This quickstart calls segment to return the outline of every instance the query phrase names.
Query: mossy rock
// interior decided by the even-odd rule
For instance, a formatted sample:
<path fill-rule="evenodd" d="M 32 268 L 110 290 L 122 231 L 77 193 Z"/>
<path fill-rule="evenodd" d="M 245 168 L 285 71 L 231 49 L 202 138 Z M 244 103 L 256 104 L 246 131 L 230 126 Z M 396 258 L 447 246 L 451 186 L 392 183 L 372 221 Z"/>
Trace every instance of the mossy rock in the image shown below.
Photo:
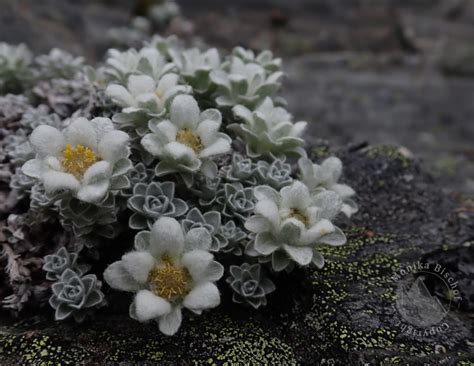
<path fill-rule="evenodd" d="M 442 193 L 441 187 L 413 161 L 401 155 L 392 147 L 380 146 L 337 153 L 345 163 L 345 180 L 356 189 L 360 211 L 349 221 L 341 222 L 348 236 L 348 244 L 340 248 L 322 247 L 327 261 L 323 270 L 300 270 L 277 279 L 278 290 L 269 297 L 269 307 L 254 312 L 230 303 L 228 294 L 224 292 L 222 306 L 197 318 L 188 314 L 179 333 L 171 338 L 161 335 L 155 323 L 141 324 L 128 318 L 126 309 L 131 297 L 112 293 L 111 306 L 98 312 L 95 320 L 80 325 L 39 320 L 35 325 L 0 326 L 0 364 L 28 363 L 33 364 L 101 363 L 120 364 L 290 364 L 453 364 L 466 365 L 473 360 L 472 281 L 470 268 L 459 264 L 472 262 L 472 240 L 474 233 L 472 214 L 466 203 L 454 201 Z M 463 300 L 442 319 L 447 328 L 433 334 L 418 334 L 400 326 L 395 305 L 398 285 L 392 276 L 401 268 L 419 261 L 447 265 L 451 274 L 458 282 Z M 329 153 L 329 149 L 316 148 L 318 159 Z"/>

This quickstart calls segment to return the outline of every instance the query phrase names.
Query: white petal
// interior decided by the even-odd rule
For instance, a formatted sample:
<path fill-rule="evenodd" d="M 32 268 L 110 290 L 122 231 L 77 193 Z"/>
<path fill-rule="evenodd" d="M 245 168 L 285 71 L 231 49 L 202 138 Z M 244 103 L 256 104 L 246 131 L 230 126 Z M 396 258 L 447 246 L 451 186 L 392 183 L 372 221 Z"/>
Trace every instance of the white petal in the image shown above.
<path fill-rule="evenodd" d="M 175 125 L 174 125 L 169 121 L 162 121 L 156 126 L 157 130 L 163 134 L 166 138 L 167 142 L 171 142 L 176 140 L 177 129 Z"/>
<path fill-rule="evenodd" d="M 158 91 L 164 94 L 166 91 L 172 88 L 177 85 L 179 78 L 178 74 L 174 74 L 170 73 L 171 74 L 165 74 L 160 80 L 157 87 L 157 91 Z"/>
<path fill-rule="evenodd" d="M 334 183 L 338 180 L 341 175 L 342 171 L 342 163 L 340 159 L 336 157 L 330 157 L 328 158 L 322 162 L 321 167 L 325 172 L 327 175 L 328 173 L 331 178 L 333 183 Z"/>
<path fill-rule="evenodd" d="M 97 140 L 99 143 L 101 139 L 108 133 L 115 130 L 112 120 L 110 118 L 102 117 L 94 117 L 90 122 L 96 132 L 97 136 Z"/>
<path fill-rule="evenodd" d="M 342 230 L 338 227 L 334 227 L 335 230 L 331 233 L 323 236 L 318 239 L 318 243 L 328 244 L 333 246 L 337 246 L 344 245 L 347 241 L 346 237 Z"/>
<path fill-rule="evenodd" d="M 110 163 L 106 161 L 100 161 L 95 163 L 88 168 L 84 174 L 82 181 L 85 185 L 94 183 L 101 180 L 105 179 L 109 177 L 112 171 L 112 167 Z"/>
<path fill-rule="evenodd" d="M 46 125 L 42 125 L 35 128 L 30 137 L 30 142 L 32 145 L 34 150 L 41 156 L 46 156 L 48 155 L 57 156 L 62 153 L 62 150 L 64 150 L 66 144 L 65 139 L 62 133 L 57 129 L 53 127 Z"/>
<path fill-rule="evenodd" d="M 90 148 L 95 151 L 97 151 L 97 135 L 95 130 L 92 124 L 85 118 L 78 118 L 74 121 L 73 121 L 66 131 L 66 137 L 67 143 L 71 144 L 74 148 L 78 144 L 80 144 Z"/>
<path fill-rule="evenodd" d="M 210 308 L 214 308 L 220 304 L 220 294 L 216 286 L 213 283 L 207 282 L 196 286 L 184 299 L 183 304 L 186 308 L 196 310 L 201 310 Z"/>
<path fill-rule="evenodd" d="M 136 101 L 126 88 L 120 85 L 114 84 L 108 86 L 105 92 L 114 102 L 123 107 L 137 106 L 136 105 Z"/>
<path fill-rule="evenodd" d="M 150 133 L 146 135 L 141 139 L 141 144 L 147 152 L 154 156 L 160 156 L 162 153 L 163 147 L 162 143 L 160 139 L 156 134 Z"/>
<path fill-rule="evenodd" d="M 151 231 L 151 244 L 149 249 L 151 254 L 156 258 L 158 258 L 166 254 L 176 258 L 182 253 L 184 246 L 184 238 L 181 226 L 176 219 L 166 217 L 162 217 L 155 222 Z"/>
<path fill-rule="evenodd" d="M 136 97 L 141 94 L 148 93 L 153 93 L 155 90 L 155 83 L 153 79 L 149 76 L 145 75 L 131 75 L 128 80 L 128 84 L 127 85 L 128 89 L 132 95 Z"/>
<path fill-rule="evenodd" d="M 172 123 L 176 125 L 180 129 L 185 128 L 189 128 L 194 131 L 197 126 L 199 119 L 200 112 L 199 107 L 196 101 L 192 96 L 186 95 L 178 95 L 173 101 L 171 107 L 170 115 Z"/>
<path fill-rule="evenodd" d="M 325 262 L 324 258 L 319 252 L 315 251 L 313 251 L 313 256 L 312 263 L 319 269 L 323 268 Z"/>
<path fill-rule="evenodd" d="M 102 180 L 92 184 L 84 186 L 79 189 L 77 193 L 77 198 L 83 201 L 90 203 L 98 203 L 103 200 L 108 190 L 110 184 L 109 180 Z"/>
<path fill-rule="evenodd" d="M 182 263 L 188 270 L 194 281 L 198 283 L 205 282 L 213 282 L 218 280 L 222 277 L 223 273 L 223 266 L 218 263 L 214 261 L 214 256 L 207 251 L 199 250 L 194 250 L 184 254 L 182 259 Z"/>
<path fill-rule="evenodd" d="M 123 265 L 122 261 L 117 261 L 108 266 L 104 273 L 104 278 L 108 285 L 113 288 L 122 291 L 133 292 L 137 291 L 140 287 L 139 283 L 127 272 Z"/>
<path fill-rule="evenodd" d="M 254 194 L 257 200 L 261 201 L 262 200 L 268 200 L 276 202 L 280 199 L 280 194 L 275 190 L 269 186 L 265 185 L 261 186 L 258 186 L 254 188 Z"/>
<path fill-rule="evenodd" d="M 174 307 L 169 313 L 164 315 L 160 317 L 159 322 L 159 327 L 160 331 L 166 335 L 170 336 L 175 334 L 179 329 L 182 322 L 182 313 L 180 307 Z"/>
<path fill-rule="evenodd" d="M 22 172 L 26 175 L 35 178 L 40 178 L 42 174 L 42 161 L 39 159 L 31 159 L 23 164 L 22 168 Z"/>
<path fill-rule="evenodd" d="M 327 188 L 333 191 L 340 195 L 343 198 L 351 197 L 351 196 L 355 195 L 355 191 L 349 186 L 344 184 L 335 184 Z"/>
<path fill-rule="evenodd" d="M 137 320 L 141 322 L 145 322 L 163 316 L 171 311 L 171 307 L 170 303 L 162 298 L 157 296 L 148 290 L 140 290 L 136 295 L 134 300 L 135 304 L 135 313 Z"/>
<path fill-rule="evenodd" d="M 143 284 L 147 282 L 148 276 L 150 271 L 153 267 L 155 263 L 154 258 L 147 252 L 133 251 L 122 256 L 122 260 L 123 266 L 126 270 L 138 283 Z"/>
<path fill-rule="evenodd" d="M 230 144 L 228 140 L 223 138 L 218 138 L 214 143 L 208 146 L 199 153 L 199 156 L 203 158 L 221 154 L 225 154 L 231 150 L 231 148 Z"/>
<path fill-rule="evenodd" d="M 73 191 L 77 191 L 80 187 L 80 183 L 72 174 L 61 172 L 53 171 L 51 170 L 45 173 L 44 173 L 42 178 L 46 192 L 55 192 L 64 189 Z"/>
<path fill-rule="evenodd" d="M 272 226 L 272 229 L 276 230 L 280 225 L 280 217 L 278 208 L 275 202 L 268 200 L 258 201 L 255 207 L 255 212 L 266 218 Z"/>
<path fill-rule="evenodd" d="M 294 183 L 281 189 L 280 193 L 282 198 L 282 206 L 290 208 L 297 208 L 303 210 L 310 205 L 310 196 L 309 191 L 306 185 L 299 181 L 295 181 Z"/>
<path fill-rule="evenodd" d="M 100 157 L 105 160 L 112 162 L 115 162 L 121 159 L 128 157 L 129 153 L 128 146 L 129 137 L 127 133 L 120 131 L 115 130 L 105 134 L 99 143 L 98 150 Z"/>
<path fill-rule="evenodd" d="M 176 142 L 172 142 L 164 146 L 163 151 L 163 156 L 170 158 L 174 160 L 179 160 L 190 161 L 198 158 L 193 149 L 183 144 Z"/>
<path fill-rule="evenodd" d="M 263 256 L 269 255 L 276 251 L 279 247 L 279 245 L 275 242 L 275 238 L 270 234 L 267 232 L 262 232 L 264 233 L 259 233 L 256 235 L 254 247 L 260 254 L 265 255 Z"/>
<path fill-rule="evenodd" d="M 292 259 L 297 263 L 302 266 L 306 266 L 307 265 L 311 262 L 313 254 L 313 249 L 309 247 L 299 247 L 288 245 L 283 245 L 284 249 L 286 252 L 290 257 Z"/>
<path fill-rule="evenodd" d="M 330 221 L 326 219 L 321 219 L 317 224 L 313 226 L 302 234 L 301 240 L 304 245 L 308 245 L 316 243 L 319 238 L 325 235 L 332 233 L 335 229 L 334 225 Z"/>
<path fill-rule="evenodd" d="M 211 144 L 216 140 L 218 131 L 220 127 L 220 123 L 212 120 L 205 120 L 199 124 L 196 130 L 196 131 L 200 138 L 204 146 L 207 146 Z"/>
<path fill-rule="evenodd" d="M 250 231 L 250 232 L 257 233 L 271 230 L 271 226 L 268 220 L 265 217 L 255 215 L 250 217 L 246 220 L 244 225 L 246 229 Z"/>

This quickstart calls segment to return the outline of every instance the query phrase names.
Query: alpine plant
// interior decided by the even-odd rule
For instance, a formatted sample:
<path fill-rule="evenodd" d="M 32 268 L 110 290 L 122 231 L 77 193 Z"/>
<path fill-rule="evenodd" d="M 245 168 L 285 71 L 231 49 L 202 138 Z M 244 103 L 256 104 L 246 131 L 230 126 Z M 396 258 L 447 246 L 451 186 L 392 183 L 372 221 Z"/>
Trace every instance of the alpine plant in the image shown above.
<path fill-rule="evenodd" d="M 307 122 L 295 122 L 279 92 L 283 75 L 281 60 L 268 51 L 258 53 L 239 47 L 226 55 L 214 48 L 184 47 L 176 37 L 163 38 L 155 35 L 142 49 L 109 50 L 102 64 L 96 67 L 85 64 L 84 59 L 59 50 L 35 57 L 25 46 L 0 45 L 0 183 L 9 188 L 8 197 L 1 209 L 10 214 L 4 231 L 8 240 L 3 249 L 9 263 L 15 263 L 22 275 L 16 277 L 12 265 L 4 266 L 0 291 L 8 295 L 2 306 L 16 315 L 25 308 L 32 310 L 49 303 L 56 320 L 72 319 L 82 321 L 114 303 L 106 300 L 117 290 L 132 293 L 129 315 L 139 322 L 156 322 L 157 330 L 166 335 L 176 334 L 187 317 L 214 309 L 222 303 L 243 306 L 259 311 L 269 302 L 287 294 L 279 286 L 283 277 L 305 268 L 321 269 L 324 265 L 324 246 L 344 246 L 347 238 L 338 224 L 341 214 L 348 217 L 356 213 L 355 191 L 343 182 L 342 161 L 335 157 L 313 162 L 305 149 L 304 135 Z M 45 290 L 50 296 L 32 296 Z M 36 263 L 26 269 L 20 263 Z"/>

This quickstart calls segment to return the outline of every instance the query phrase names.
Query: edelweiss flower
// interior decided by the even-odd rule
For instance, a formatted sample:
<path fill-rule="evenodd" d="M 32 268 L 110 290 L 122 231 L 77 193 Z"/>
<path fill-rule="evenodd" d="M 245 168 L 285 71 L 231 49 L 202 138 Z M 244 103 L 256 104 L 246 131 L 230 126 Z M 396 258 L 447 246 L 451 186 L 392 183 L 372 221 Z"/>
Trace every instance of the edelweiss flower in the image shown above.
<path fill-rule="evenodd" d="M 109 265 L 104 274 L 104 278 L 111 287 L 122 291 L 137 292 L 130 308 L 130 316 L 141 322 L 156 320 L 159 324 L 159 328 L 164 334 L 173 335 L 178 331 L 182 320 L 182 307 L 186 308 L 197 314 L 201 314 L 203 310 L 213 308 L 220 304 L 220 294 L 214 283 L 223 276 L 223 266 L 213 260 L 213 255 L 208 252 L 211 244 L 211 238 L 209 232 L 203 228 L 192 229 L 185 235 L 176 219 L 162 217 L 154 224 L 151 232 L 140 232 L 135 239 L 135 250 L 122 256 L 121 260 Z"/>
<path fill-rule="evenodd" d="M 178 171 L 185 172 L 195 172 L 200 170 L 207 175 L 213 175 L 215 165 L 209 159 L 215 156 L 229 152 L 231 140 L 229 136 L 219 132 L 222 119 L 221 113 L 215 109 L 208 109 L 201 113 L 198 104 L 192 96 L 184 95 L 179 95 L 172 101 L 170 112 L 170 120 L 160 121 L 155 124 L 151 122 L 149 126 L 153 133 L 145 135 L 141 141 L 144 148 L 151 154 L 161 159 L 156 168 L 156 174 L 159 176 Z"/>
<path fill-rule="evenodd" d="M 144 75 L 131 75 L 128 79 L 127 88 L 118 84 L 112 84 L 107 87 L 106 94 L 116 103 L 124 108 L 123 113 L 132 113 L 142 111 L 147 112 L 152 115 L 158 116 L 164 112 L 166 104 L 170 100 L 176 95 L 180 93 L 188 93 L 190 90 L 189 86 L 179 85 L 179 75 L 170 73 L 163 76 L 157 83 L 150 76 Z"/>
<path fill-rule="evenodd" d="M 98 203 L 104 198 L 109 190 L 125 188 L 128 184 L 128 180 L 124 175 L 132 165 L 127 158 L 129 154 L 128 143 L 129 137 L 125 132 L 115 130 L 110 119 L 106 118 L 96 118 L 90 121 L 84 118 L 78 118 L 66 129 L 62 131 L 50 126 L 44 125 L 37 127 L 30 136 L 30 142 L 37 155 L 37 157 L 26 162 L 22 168 L 24 173 L 43 182 L 45 189 L 48 193 L 64 190 L 69 191 L 80 200 L 91 203 Z"/>
<path fill-rule="evenodd" d="M 311 193 L 318 193 L 324 190 L 333 191 L 339 195 L 343 202 L 341 210 L 348 218 L 358 210 L 358 206 L 350 197 L 355 196 L 355 191 L 348 185 L 337 183 L 342 173 L 342 161 L 336 157 L 330 157 L 323 161 L 320 165 L 311 163 L 313 162 L 306 158 L 301 158 L 298 163 L 301 174 L 301 179 L 308 187 Z"/>
<path fill-rule="evenodd" d="M 143 73 L 148 75 L 157 80 L 162 75 L 170 71 L 176 66 L 171 63 L 168 63 L 164 55 L 159 52 L 156 48 L 146 47 L 138 51 L 134 49 L 130 49 L 124 52 L 121 52 L 115 49 L 109 50 L 109 56 L 106 61 L 106 65 L 104 68 L 104 73 L 109 76 L 110 79 L 116 80 L 121 82 L 125 82 L 128 76 L 137 72 Z"/>
<path fill-rule="evenodd" d="M 271 260 L 274 271 L 280 271 L 288 267 L 292 261 L 302 266 L 308 265 L 312 262 L 320 269 L 325 262 L 322 256 L 317 250 L 317 244 L 343 245 L 346 241 L 344 233 L 330 221 L 340 211 L 341 201 L 334 192 L 322 192 L 317 200 L 312 200 L 308 189 L 301 181 L 295 181 L 289 186 L 284 187 L 278 192 L 268 186 L 257 186 L 254 193 L 258 201 L 255 207 L 255 215 L 246 220 L 245 227 L 250 231 L 256 234 L 254 242 L 248 249 L 248 254 L 256 256 L 262 256 L 262 262 Z"/>
<path fill-rule="evenodd" d="M 218 87 L 216 102 L 219 106 L 234 106 L 238 104 L 243 104 L 250 108 L 254 107 L 266 97 L 274 94 L 281 87 L 280 80 L 284 73 L 278 71 L 267 76 L 265 69 L 261 66 L 255 63 L 244 63 L 241 58 L 234 56 L 231 60 L 228 72 L 221 70 L 213 70 L 210 75 L 211 79 Z"/>
<path fill-rule="evenodd" d="M 291 155 L 307 156 L 303 148 L 304 141 L 301 137 L 306 127 L 307 122 L 292 122 L 292 117 L 283 107 L 275 107 L 272 100 L 267 97 L 259 107 L 253 111 L 241 105 L 235 106 L 233 110 L 235 117 L 243 120 L 244 124 L 234 124 L 230 126 L 244 141 L 247 145 L 247 154 L 252 157 L 258 157 L 258 156 L 271 153 L 278 156 L 282 154 Z"/>
<path fill-rule="evenodd" d="M 200 92 L 205 92 L 209 87 L 210 82 L 209 75 L 212 70 L 217 70 L 221 64 L 219 53 L 215 48 L 208 49 L 205 53 L 196 48 L 192 48 L 192 49 L 181 51 L 172 50 L 171 55 L 173 61 L 177 66 L 180 71 L 180 73 L 190 85 L 192 85 L 194 90 Z"/>

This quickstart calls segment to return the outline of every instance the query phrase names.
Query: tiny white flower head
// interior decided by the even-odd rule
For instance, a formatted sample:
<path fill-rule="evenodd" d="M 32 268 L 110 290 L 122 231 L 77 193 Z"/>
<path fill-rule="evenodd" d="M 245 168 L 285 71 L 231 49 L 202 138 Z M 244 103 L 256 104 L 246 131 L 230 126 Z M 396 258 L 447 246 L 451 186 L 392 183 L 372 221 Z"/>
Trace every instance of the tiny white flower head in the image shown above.
<path fill-rule="evenodd" d="M 186 93 L 190 92 L 189 86 L 179 85 L 179 75 L 173 73 L 169 73 L 162 76 L 157 83 L 152 77 L 145 75 L 130 75 L 127 83 L 127 87 L 117 84 L 112 84 L 107 87 L 106 94 L 116 103 L 124 108 L 123 113 L 131 113 L 143 111 L 154 116 L 158 116 L 165 112 L 165 108 L 168 102 L 176 95 L 180 93 Z"/>
<path fill-rule="evenodd" d="M 159 79 L 164 74 L 171 71 L 175 66 L 175 65 L 166 61 L 166 57 L 158 50 L 152 47 L 144 47 L 139 51 L 132 49 L 122 52 L 115 49 L 110 49 L 108 52 L 108 56 L 103 69 L 104 73 L 111 79 L 120 82 L 125 82 L 130 74 L 143 73 L 148 75 L 155 79 Z"/>
<path fill-rule="evenodd" d="M 256 157 L 267 154 L 281 155 L 282 154 L 288 155 L 307 156 L 303 148 L 304 142 L 302 135 L 306 127 L 307 123 L 302 121 L 294 123 L 292 121 L 292 117 L 283 107 L 275 107 L 271 98 L 267 97 L 257 109 L 253 111 L 239 104 L 232 109 L 236 118 L 241 119 L 244 123 L 231 125 L 231 128 L 245 141 L 247 148 L 247 154 L 252 157 Z"/>
<path fill-rule="evenodd" d="M 333 192 L 322 192 L 317 199 L 313 200 L 307 187 L 301 181 L 295 181 L 289 186 L 284 187 L 278 192 L 268 186 L 260 186 L 255 188 L 254 193 L 258 201 L 255 207 L 255 215 L 246 220 L 245 226 L 249 231 L 255 234 L 255 239 L 251 246 L 248 254 L 261 257 L 262 261 L 271 260 L 274 271 L 280 271 L 285 269 L 293 262 L 301 266 L 306 266 L 312 263 L 320 269 L 325 262 L 322 256 L 317 250 L 317 244 L 343 245 L 346 241 L 344 233 L 330 221 L 340 212 L 341 202 L 338 196 Z"/>
<path fill-rule="evenodd" d="M 355 195 L 355 191 L 348 185 L 337 183 L 342 173 L 342 163 L 340 159 L 336 157 L 329 157 L 320 164 L 313 164 L 312 161 L 306 158 L 301 158 L 298 162 L 301 180 L 305 183 L 313 194 L 326 190 L 332 191 L 338 194 L 342 198 L 343 203 L 341 211 L 348 217 L 357 212 L 358 208 L 357 204 L 350 198 Z"/>
<path fill-rule="evenodd" d="M 77 118 L 63 131 L 47 125 L 38 126 L 32 133 L 30 137 L 30 142 L 36 154 L 36 158 L 28 161 L 23 165 L 22 169 L 25 174 L 43 182 L 46 192 L 69 191 L 80 200 L 91 203 L 98 203 L 104 198 L 109 190 L 120 189 L 129 184 L 124 175 L 132 165 L 128 159 L 129 151 L 128 145 L 129 137 L 125 132 L 115 130 L 111 120 L 107 118 L 95 118 L 90 121 L 85 118 Z"/>
<path fill-rule="evenodd" d="M 215 70 L 211 72 L 210 76 L 212 80 L 218 87 L 216 102 L 219 106 L 227 107 L 241 104 L 251 108 L 255 107 L 259 103 L 267 96 L 273 96 L 281 86 L 280 80 L 284 74 L 280 71 L 274 72 L 268 75 L 265 70 L 261 65 L 252 62 L 246 63 L 239 57 L 233 56 L 227 69 Z"/>
<path fill-rule="evenodd" d="M 177 66 L 182 74 L 188 76 L 192 76 L 199 72 L 209 72 L 218 69 L 221 64 L 220 56 L 216 48 L 212 48 L 204 52 L 201 51 L 197 48 L 192 48 L 178 52 L 172 52 L 172 57 L 173 61 Z"/>
<path fill-rule="evenodd" d="M 173 335 L 178 331 L 182 320 L 182 307 L 200 315 L 204 310 L 216 307 L 220 302 L 220 292 L 214 283 L 223 276 L 223 266 L 214 260 L 213 255 L 209 253 L 212 240 L 208 231 L 204 228 L 196 228 L 184 233 L 179 223 L 174 218 L 162 217 L 153 225 L 151 232 L 145 231 L 138 233 L 135 239 L 135 250 L 122 256 L 121 260 L 110 265 L 103 274 L 107 283 L 113 288 L 124 291 L 135 292 L 135 297 L 130 309 L 130 316 L 141 322 L 153 320 L 158 322 L 160 331 L 167 335 Z"/>
<path fill-rule="evenodd" d="M 170 119 L 156 122 L 150 122 L 149 127 L 153 132 L 144 136 L 141 142 L 144 148 L 151 154 L 161 159 L 156 169 L 156 174 L 160 176 L 173 172 L 195 172 L 199 170 L 210 176 L 211 158 L 221 154 L 225 154 L 231 150 L 231 140 L 229 136 L 219 131 L 222 121 L 221 113 L 215 109 L 209 109 L 201 112 L 195 99 L 188 95 L 179 95 L 173 99 L 170 110 Z"/>

